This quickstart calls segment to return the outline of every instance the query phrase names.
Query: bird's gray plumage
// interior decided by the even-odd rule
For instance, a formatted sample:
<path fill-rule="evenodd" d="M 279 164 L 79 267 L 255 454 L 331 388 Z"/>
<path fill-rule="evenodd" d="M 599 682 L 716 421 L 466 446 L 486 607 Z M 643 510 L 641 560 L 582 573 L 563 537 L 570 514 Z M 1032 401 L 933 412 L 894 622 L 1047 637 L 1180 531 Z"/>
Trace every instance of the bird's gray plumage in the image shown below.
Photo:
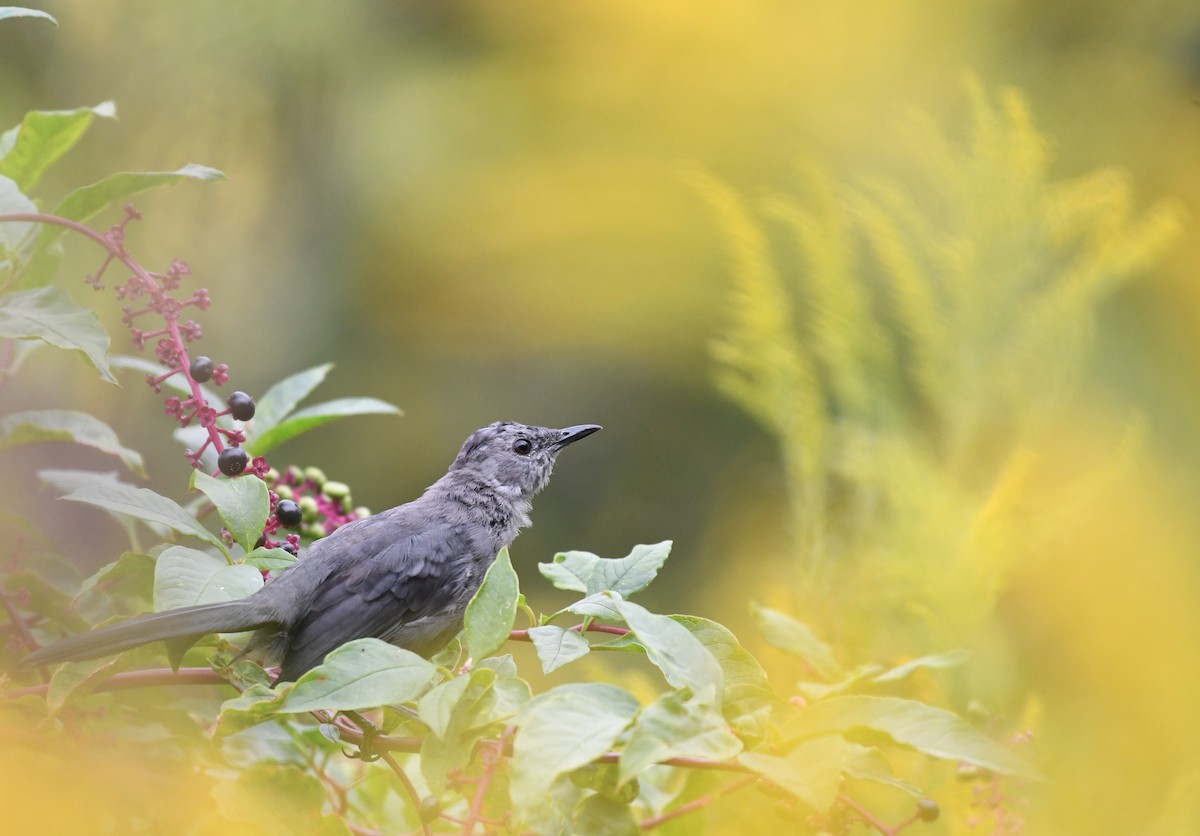
<path fill-rule="evenodd" d="M 318 664 L 332 650 L 353 639 L 374 636 L 426 656 L 435 652 L 461 629 L 465 609 L 498 551 L 512 543 L 521 528 L 528 525 L 532 497 L 547 484 L 558 452 L 567 445 L 600 429 L 598 425 L 581 425 L 560 430 L 501 421 L 471 433 L 447 473 L 416 500 L 344 526 L 310 546 L 296 564 L 246 599 L 150 614 L 62 640 L 27 656 L 22 663 L 32 665 L 107 655 L 156 640 L 196 637 L 212 632 L 256 631 L 246 652 L 256 652 L 281 665 L 280 680 L 291 681 Z"/>

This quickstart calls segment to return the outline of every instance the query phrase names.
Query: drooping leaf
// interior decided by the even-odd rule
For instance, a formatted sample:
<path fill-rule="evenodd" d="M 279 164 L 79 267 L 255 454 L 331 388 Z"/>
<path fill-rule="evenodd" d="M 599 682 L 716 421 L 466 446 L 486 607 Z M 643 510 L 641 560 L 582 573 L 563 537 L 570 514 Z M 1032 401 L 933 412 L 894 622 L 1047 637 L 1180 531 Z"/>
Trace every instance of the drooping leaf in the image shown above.
<path fill-rule="evenodd" d="M 333 367 L 333 363 L 326 363 L 292 375 L 270 387 L 256 402 L 254 425 L 255 432 L 259 434 L 266 433 L 278 424 L 295 409 L 297 405 L 313 391 L 325 378 Z"/>
<path fill-rule="evenodd" d="M 557 588 L 591 594 L 611 590 L 626 598 L 646 587 L 654 579 L 670 553 L 672 541 L 664 541 L 653 545 L 636 545 L 627 557 L 619 559 L 606 559 L 587 552 L 575 551 L 556 554 L 553 563 L 539 563 L 539 571 Z"/>
<path fill-rule="evenodd" d="M 470 658 L 477 660 L 487 657 L 501 648 L 506 643 L 515 621 L 519 591 L 519 582 L 510 560 L 507 548 L 500 551 L 486 574 L 481 586 L 467 606 L 464 621 L 464 639 Z"/>
<path fill-rule="evenodd" d="M 87 503 L 135 519 L 195 537 L 226 552 L 225 545 L 218 536 L 209 531 L 192 515 L 172 500 L 145 488 L 137 488 L 119 483 L 84 485 L 62 498 L 66 500 Z"/>
<path fill-rule="evenodd" d="M 663 673 L 668 682 L 675 688 L 688 688 L 698 701 L 719 706 L 722 702 L 724 685 L 721 667 L 711 652 L 684 626 L 667 616 L 652 613 L 636 604 L 617 599 L 615 605 L 637 641 L 646 649 L 648 657 Z"/>
<path fill-rule="evenodd" d="M 71 493 L 85 486 L 96 486 L 120 485 L 133 490 L 136 486 L 121 481 L 116 471 L 103 472 L 72 469 L 43 469 L 38 471 L 39 479 L 63 495 Z M 133 544 L 137 544 L 136 533 L 138 523 L 132 518 L 109 509 L 104 509 L 126 532 Z M 160 524 L 143 521 L 157 536 L 164 538 L 170 536 L 170 529 Z"/>
<path fill-rule="evenodd" d="M 57 27 L 58 21 L 50 14 L 40 10 L 21 7 L 10 7 L 0 7 L 0 20 L 23 17 L 34 18 L 38 18 L 50 21 Z"/>
<path fill-rule="evenodd" d="M 212 181 L 226 179 L 223 173 L 213 168 L 195 164 L 188 164 L 177 170 L 166 172 L 122 172 L 111 175 L 94 184 L 77 189 L 65 196 L 54 209 L 53 214 L 72 220 L 81 222 L 90 218 L 114 204 L 120 203 L 135 195 L 152 188 L 163 185 L 171 185 L 188 180 Z M 40 231 L 33 247 L 33 254 L 42 251 L 55 242 L 65 231 L 63 227 L 46 225 Z"/>
<path fill-rule="evenodd" d="M 142 456 L 136 451 L 121 445 L 115 433 L 107 424 L 88 414 L 71 410 L 47 409 L 12 413 L 0 419 L 0 450 L 16 445 L 45 442 L 72 442 L 91 447 L 105 453 L 116 456 L 133 472 L 144 477 L 145 473 Z"/>
<path fill-rule="evenodd" d="M 365 397 L 349 397 L 321 403 L 297 412 L 264 432 L 256 429 L 256 434 L 247 441 L 247 449 L 255 455 L 264 455 L 280 444 L 307 431 L 341 418 L 358 415 L 379 414 L 403 415 L 398 407 L 377 399 Z"/>
<path fill-rule="evenodd" d="M 256 541 L 263 535 L 263 529 L 270 512 L 270 502 L 265 482 L 253 475 L 221 479 L 212 477 L 198 469 L 192 472 L 192 487 L 203 492 L 216 507 L 225 527 L 247 554 L 254 550 Z"/>
<path fill-rule="evenodd" d="M 762 775 L 806 804 L 818 813 L 823 813 L 831 807 L 836 798 L 844 770 L 861 756 L 865 748 L 848 742 L 837 735 L 826 735 L 803 743 L 783 757 L 756 752 L 745 752 L 737 758 L 741 764 Z"/>
<path fill-rule="evenodd" d="M 364 638 L 349 642 L 328 654 L 323 664 L 303 674 L 291 689 L 286 691 L 278 711 L 289 713 L 305 712 L 318 709 L 337 710 L 357 710 L 405 702 L 419 697 L 438 675 L 436 667 L 418 655 L 373 638 Z"/>
<path fill-rule="evenodd" d="M 102 379 L 117 384 L 106 360 L 109 343 L 108 335 L 93 312 L 77 305 L 62 291 L 52 286 L 10 293 L 0 296 L 0 337 L 19 339 L 37 339 L 54 346 L 81 352 L 100 373 Z M 0 222 L 0 237 L 7 225 Z"/>
<path fill-rule="evenodd" d="M 730 760 L 741 752 L 742 744 L 720 713 L 710 707 L 690 701 L 685 702 L 676 694 L 667 693 L 649 705 L 639 714 L 619 762 L 619 783 L 624 784 L 655 764 L 673 757 L 693 757 L 716 761 Z"/>
<path fill-rule="evenodd" d="M 0 140 L 0 147 L 8 149 L 0 160 L 0 174 L 14 180 L 23 191 L 29 192 L 48 168 L 75 146 L 90 126 L 94 117 L 115 118 L 116 110 L 113 102 L 107 101 L 96 106 L 57 111 L 33 111 L 26 114 L 21 124 L 7 132 Z"/>
<path fill-rule="evenodd" d="M 832 698 L 809 706 L 790 720 L 782 730 L 786 740 L 795 740 L 836 732 L 851 735 L 862 731 L 884 735 L 896 742 L 935 757 L 958 760 L 1006 774 L 1040 777 L 1037 769 L 1027 758 L 979 732 L 964 719 L 948 711 L 915 701 L 888 697 L 847 696 Z"/>
<path fill-rule="evenodd" d="M 552 803 L 547 791 L 559 777 L 596 759 L 611 747 L 629 724 L 639 708 L 637 700 L 624 689 L 601 683 L 573 683 L 555 688 L 533 699 L 518 716 L 511 765 L 510 792 L 518 820 L 536 819 Z"/>
<path fill-rule="evenodd" d="M 584 656 L 589 652 L 589 642 L 579 631 L 565 629 L 555 625 L 546 625 L 532 628 L 528 631 L 530 638 L 536 649 L 544 673 L 548 674 L 568 663 Z"/>
<path fill-rule="evenodd" d="M 768 681 L 765 670 L 754 656 L 744 649 L 732 632 L 717 622 L 695 616 L 674 615 L 670 617 L 687 628 L 716 659 L 721 668 L 724 684 L 724 702 L 722 708 L 724 716 L 743 734 L 761 735 L 772 706 L 779 701 Z"/>
<path fill-rule="evenodd" d="M 207 529 L 192 515 L 172 500 L 145 488 L 135 488 L 118 483 L 109 485 L 100 484 L 83 486 L 63 498 L 67 500 L 87 503 L 137 519 L 165 526 L 175 531 L 195 537 L 224 550 L 224 545 L 218 537 Z"/>
<path fill-rule="evenodd" d="M 251 566 L 230 564 L 223 559 L 209 553 L 181 546 L 170 546 L 159 555 L 155 566 L 154 609 L 159 612 L 180 607 L 236 600 L 246 597 L 261 588 L 263 581 L 261 573 Z"/>
<path fill-rule="evenodd" d="M 835 681 L 842 677 L 842 670 L 835 658 L 832 648 L 817 637 L 808 626 L 790 616 L 754 604 L 753 610 L 760 631 L 768 642 L 776 647 L 799 656 L 811 665 L 821 676 L 830 681 Z"/>

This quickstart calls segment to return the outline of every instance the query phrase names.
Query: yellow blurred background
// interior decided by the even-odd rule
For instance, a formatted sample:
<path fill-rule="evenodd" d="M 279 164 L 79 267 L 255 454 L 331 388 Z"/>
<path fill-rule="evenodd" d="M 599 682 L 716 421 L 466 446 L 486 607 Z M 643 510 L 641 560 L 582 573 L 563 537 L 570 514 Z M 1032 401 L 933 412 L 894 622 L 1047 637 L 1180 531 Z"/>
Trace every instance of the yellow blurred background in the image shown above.
<path fill-rule="evenodd" d="M 231 386 L 256 394 L 285 375 L 331 359 L 338 365 L 321 396 L 371 395 L 403 406 L 405 418 L 358 418 L 318 430 L 280 450 L 272 461 L 319 466 L 375 510 L 410 499 L 442 472 L 468 431 L 499 418 L 551 425 L 600 422 L 606 431 L 566 456 L 513 555 L 534 606 L 554 607 L 533 565 L 566 548 L 622 557 L 633 543 L 675 540 L 673 556 L 645 603 L 661 611 L 697 613 L 728 624 L 770 667 L 776 687 L 787 694 L 801 671 L 754 636 L 748 602 L 762 600 L 811 624 L 845 654 L 844 663 L 893 662 L 962 645 L 975 653 L 964 672 L 929 680 L 958 711 L 977 701 L 1015 727 L 1031 726 L 1049 782 L 1023 789 L 1025 833 L 1200 833 L 1200 530 L 1200 303 L 1195 215 L 1200 198 L 1200 7 L 1185 0 L 1138 3 L 770 2 L 583 0 L 572 2 L 155 3 L 148 0 L 45 2 L 61 28 L 21 20 L 0 26 L 0 124 L 16 124 L 25 111 L 117 102 L 117 122 L 97 121 L 81 148 L 49 174 L 36 195 L 49 205 L 66 190 L 119 170 L 173 169 L 191 161 L 223 169 L 229 182 L 177 186 L 135 201 L 144 214 L 128 244 L 150 266 L 183 257 L 212 296 L 202 349 L 231 368 Z M 992 97 L 1007 85 L 1021 91 L 1048 150 L 1051 183 L 1113 166 L 1130 182 L 1134 217 L 1169 199 L 1176 233 L 1095 307 L 1091 345 L 1069 398 L 1035 437 L 982 452 L 959 482 L 913 465 L 910 502 L 889 505 L 897 538 L 861 553 L 828 548 L 832 582 L 808 588 L 787 473 L 773 438 L 714 387 L 710 344 L 730 324 L 728 236 L 687 172 L 707 171 L 755 212 L 772 193 L 806 206 L 800 160 L 850 189 L 881 176 L 916 183 L 917 164 L 899 126 L 915 110 L 962 146 L 973 136 L 967 77 Z M 135 379 L 117 391 L 57 352 L 41 351 L 4 390 L 2 409 L 84 405 L 145 454 L 157 490 L 182 493 L 186 468 L 158 399 Z M 28 489 L 39 466 L 111 466 L 74 450 L 42 447 L 5 453 L 0 495 L 5 506 L 37 518 L 87 570 L 114 559 L 122 541 L 103 516 Z M 951 566 L 981 554 L 967 541 L 998 513 L 1004 567 Z M 82 242 L 72 242 L 58 284 L 87 302 L 81 278 L 98 260 Z M 768 233 L 774 263 L 804 312 L 803 262 L 778 244 L 779 231 Z M 749 808 L 711 814 L 717 832 L 747 832 Z M 929 832 L 968 832 L 966 803 Z M 106 295 L 94 305 L 119 340 L 119 309 Z M 911 382 L 900 372 L 870 390 L 903 390 Z M 905 197 L 919 207 L 933 192 L 910 190 Z"/>

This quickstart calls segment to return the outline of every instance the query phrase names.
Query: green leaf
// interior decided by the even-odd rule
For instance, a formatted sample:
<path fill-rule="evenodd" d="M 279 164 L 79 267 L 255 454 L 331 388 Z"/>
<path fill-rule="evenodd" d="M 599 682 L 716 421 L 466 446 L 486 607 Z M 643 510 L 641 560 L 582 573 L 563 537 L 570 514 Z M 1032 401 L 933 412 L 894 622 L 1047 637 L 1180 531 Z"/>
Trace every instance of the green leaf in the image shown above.
<path fill-rule="evenodd" d="M 1003 773 L 1040 778 L 1037 768 L 1020 754 L 985 736 L 962 718 L 950 712 L 918 702 L 890 697 L 847 696 L 837 697 L 810 705 L 790 720 L 782 731 L 785 740 L 795 740 L 837 732 L 851 735 L 859 730 L 885 735 L 897 743 L 914 748 L 931 756 L 962 761 Z"/>
<path fill-rule="evenodd" d="M 266 834 L 304 834 L 308 836 L 350 836 L 352 831 L 339 815 L 323 813 L 326 801 L 326 793 L 320 781 L 296 766 L 265 763 L 255 763 L 218 780 L 212 790 L 217 809 L 225 819 L 251 826 L 234 828 L 234 832 L 250 832 Z"/>
<path fill-rule="evenodd" d="M 26 18 L 38 18 L 50 21 L 56 26 L 58 26 L 58 22 L 53 16 L 46 12 L 39 10 L 21 7 L 0 7 L 0 20 L 25 17 Z"/>
<path fill-rule="evenodd" d="M 246 448 L 255 455 L 263 455 L 283 442 L 314 428 L 347 416 L 374 414 L 403 414 L 397 407 L 377 399 L 364 397 L 351 397 L 325 402 L 297 412 L 265 432 L 259 431 L 247 443 Z"/>
<path fill-rule="evenodd" d="M 469 688 L 475 689 L 468 702 L 477 702 L 485 692 L 491 688 L 497 679 L 497 672 L 488 668 L 480 668 L 467 675 L 458 676 L 439 684 L 423 696 L 418 703 L 418 717 L 438 738 L 445 738 L 456 713 L 462 714 L 461 707 Z"/>
<path fill-rule="evenodd" d="M 221 171 L 201 165 L 189 164 L 175 171 L 165 172 L 122 172 L 111 175 L 94 184 L 74 190 L 63 198 L 55 208 L 53 214 L 79 222 L 85 221 L 114 204 L 122 202 L 135 195 L 152 188 L 163 185 L 172 185 L 185 180 L 212 181 L 226 179 Z M 40 252 L 56 241 L 66 229 L 56 225 L 45 225 L 40 231 L 33 248 L 33 253 Z"/>
<path fill-rule="evenodd" d="M 900 681 L 908 677 L 921 668 L 940 669 L 949 668 L 963 664 L 970 659 L 971 653 L 964 649 L 957 649 L 938 654 L 923 656 L 881 673 L 874 677 L 873 681 L 879 683 Z"/>
<path fill-rule="evenodd" d="M 756 752 L 743 753 L 738 759 L 741 764 L 768 779 L 806 804 L 818 813 L 824 813 L 834 804 L 841 782 L 843 770 L 861 757 L 864 747 L 849 743 L 837 735 L 829 735 L 806 742 L 797 747 L 784 758 Z"/>
<path fill-rule="evenodd" d="M 117 384 L 105 358 L 110 344 L 108 335 L 93 312 L 77 305 L 58 288 L 45 287 L 0 295 L 0 337 L 19 339 L 37 339 L 54 346 L 82 352 L 106 381 Z M 8 225 L 0 222 L 0 233 Z"/>
<path fill-rule="evenodd" d="M 297 557 L 281 548 L 268 549 L 264 547 L 254 549 L 242 562 L 260 570 L 272 571 L 286 569 L 297 561 Z"/>
<path fill-rule="evenodd" d="M 106 681 L 116 674 L 140 666 L 157 654 L 157 648 L 150 646 L 142 646 L 109 658 L 65 663 L 54 670 L 47 693 L 46 702 L 50 717 L 55 717 L 68 702 L 90 694 Z"/>
<path fill-rule="evenodd" d="M 615 605 L 638 642 L 645 648 L 650 661 L 660 669 L 669 683 L 676 688 L 688 688 L 700 702 L 720 705 L 723 698 L 723 678 L 721 668 L 713 654 L 684 626 L 667 616 L 652 613 L 636 604 L 617 599 Z"/>
<path fill-rule="evenodd" d="M 723 714 L 741 733 L 761 735 L 772 706 L 779 701 L 768 681 L 766 673 L 756 658 L 742 647 L 732 632 L 717 622 L 695 616 L 674 615 L 670 617 L 689 630 L 716 659 L 721 668 L 724 684 Z"/>
<path fill-rule="evenodd" d="M 419 697 L 438 675 L 437 667 L 417 655 L 372 637 L 350 641 L 328 654 L 323 664 L 308 671 L 286 692 L 278 711 L 290 713 L 306 712 L 318 709 L 335 710 L 358 710 L 405 702 Z"/>
<path fill-rule="evenodd" d="M 260 683 L 255 683 L 243 691 L 239 696 L 225 701 L 222 705 L 213 734 L 214 738 L 218 740 L 226 736 L 237 733 L 265 721 L 276 715 L 276 710 L 281 698 L 272 688 Z"/>
<path fill-rule="evenodd" d="M 0 176 L 0 214 L 25 214 L 38 212 L 38 207 L 26 196 L 21 192 L 16 182 L 7 177 Z M 35 225 L 33 221 L 0 221 L 0 256 L 5 255 L 5 251 L 15 253 L 20 250 L 27 239 L 33 232 Z"/>
<path fill-rule="evenodd" d="M 82 486 L 62 499 L 90 504 L 146 522 L 160 524 L 178 532 L 192 536 L 225 550 L 224 543 L 216 535 L 209 531 L 192 515 L 172 500 L 145 488 L 135 488 L 119 483 L 108 485 L 101 484 Z"/>
<path fill-rule="evenodd" d="M 555 614 L 556 616 L 567 612 L 583 616 L 618 622 L 623 620 L 615 605 L 616 599 L 606 591 L 586 596 Z M 542 567 L 550 564 L 538 564 Z"/>
<path fill-rule="evenodd" d="M 83 487 L 118 485 L 132 490 L 137 487 L 121 481 L 116 471 L 101 472 L 72 469 L 51 469 L 38 470 L 39 479 L 52 487 L 62 495 L 71 493 Z M 125 530 L 132 543 L 136 543 L 137 521 L 123 514 L 104 509 Z M 170 535 L 170 529 L 156 523 L 146 523 L 157 536 L 165 538 Z"/>
<path fill-rule="evenodd" d="M 508 551 L 505 547 L 498 554 L 485 576 L 481 586 L 467 606 L 464 621 L 464 640 L 470 656 L 473 660 L 479 660 L 491 655 L 504 646 L 515 622 L 519 592 L 519 581 L 510 561 Z"/>
<path fill-rule="evenodd" d="M 306 397 L 323 381 L 333 367 L 333 363 L 326 363 L 292 375 L 270 387 L 256 402 L 254 425 L 255 433 L 265 433 L 281 422 Z"/>
<path fill-rule="evenodd" d="M 584 797 L 576 807 L 572 817 L 571 833 L 577 836 L 632 836 L 641 832 L 629 806 L 599 793 Z"/>
<path fill-rule="evenodd" d="M 590 594 L 611 590 L 626 598 L 643 589 L 654 579 L 670 553 L 672 541 L 664 541 L 653 545 L 636 545 L 627 557 L 619 559 L 606 559 L 587 552 L 575 551 L 556 554 L 552 563 L 539 563 L 539 570 L 556 588 Z"/>
<path fill-rule="evenodd" d="M 893 775 L 891 766 L 883 752 L 873 747 L 862 747 L 862 751 L 852 761 L 848 762 L 845 768 L 846 775 L 854 778 L 897 788 L 918 799 L 928 795 L 918 787 Z"/>
<path fill-rule="evenodd" d="M 653 765 L 673 757 L 692 757 L 718 761 L 730 760 L 742 751 L 742 743 L 719 713 L 709 707 L 693 702 L 685 702 L 676 694 L 665 694 L 640 713 L 619 761 L 619 783 L 623 785 Z"/>
<path fill-rule="evenodd" d="M 126 551 L 118 560 L 105 565 L 82 583 L 79 591 L 75 597 L 76 603 L 88 594 L 121 585 L 132 587 L 133 594 L 147 600 L 152 599 L 156 560 L 149 555 Z"/>
<path fill-rule="evenodd" d="M 0 449 L 24 444 L 44 442 L 75 442 L 118 457 L 132 471 L 144 477 L 145 473 L 142 456 L 136 451 L 121 445 L 115 433 L 107 424 L 88 414 L 69 410 L 48 409 L 13 413 L 0 420 Z"/>
<path fill-rule="evenodd" d="M 548 674 L 568 663 L 584 656 L 589 652 L 589 642 L 579 631 L 565 629 L 555 625 L 547 625 L 528 629 L 529 636 L 536 649 L 544 673 Z"/>
<path fill-rule="evenodd" d="M 522 710 L 517 719 L 518 731 L 514 740 L 511 765 L 510 794 L 519 820 L 524 821 L 537 817 L 550 801 L 547 790 L 560 776 L 591 762 L 610 749 L 627 727 L 639 708 L 637 700 L 624 689 L 601 683 L 573 683 L 555 688 L 535 698 Z"/>
<path fill-rule="evenodd" d="M 427 782 L 435 793 L 445 792 L 447 774 L 456 769 L 463 769 L 469 764 L 476 745 L 495 719 L 494 710 L 498 701 L 496 687 L 503 681 L 492 668 L 480 667 L 470 673 L 441 683 L 423 697 L 418 704 L 419 718 L 432 730 L 422 744 L 420 765 Z"/>
<path fill-rule="evenodd" d="M 760 631 L 768 642 L 774 646 L 799 656 L 811 665 L 815 671 L 828 681 L 835 681 L 841 678 L 844 673 L 835 658 L 831 647 L 819 639 L 808 626 L 789 616 L 754 604 L 752 608 Z"/>
<path fill-rule="evenodd" d="M 256 541 L 263 535 L 263 529 L 270 512 L 270 502 L 265 482 L 252 474 L 230 478 L 215 478 L 199 470 L 193 470 L 191 486 L 203 492 L 216 507 L 225 527 L 247 554 L 254 550 Z"/>
<path fill-rule="evenodd" d="M 252 566 L 228 564 L 224 559 L 205 552 L 181 546 L 171 546 L 162 552 L 156 561 L 154 591 L 154 607 L 157 612 L 188 606 L 241 599 L 257 591 L 263 584 L 262 574 Z"/>
<path fill-rule="evenodd" d="M 95 116 L 115 119 L 116 111 L 114 102 L 106 101 L 97 106 L 57 111 L 33 111 L 26 114 L 21 124 L 7 132 L 0 141 L 0 145 L 9 149 L 0 160 L 0 174 L 14 180 L 24 192 L 28 192 L 33 188 L 47 169 L 76 145 L 90 126 Z"/>

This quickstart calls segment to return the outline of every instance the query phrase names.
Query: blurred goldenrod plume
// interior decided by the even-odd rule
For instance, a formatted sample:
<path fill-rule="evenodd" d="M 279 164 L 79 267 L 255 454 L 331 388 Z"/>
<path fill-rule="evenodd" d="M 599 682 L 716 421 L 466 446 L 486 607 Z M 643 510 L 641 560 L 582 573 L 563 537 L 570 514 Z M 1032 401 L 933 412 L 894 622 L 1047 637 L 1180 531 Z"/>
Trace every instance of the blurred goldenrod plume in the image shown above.
<path fill-rule="evenodd" d="M 1136 211 L 1126 176 L 1108 168 L 1063 182 L 1049 179 L 1047 143 L 1033 125 L 1025 98 L 1011 88 L 992 98 L 971 78 L 966 85 L 970 127 L 959 140 L 922 113 L 907 114 L 902 131 L 908 170 L 842 181 L 812 161 L 801 163 L 799 194 L 776 192 L 753 204 L 705 170 L 687 172 L 728 237 L 732 279 L 727 325 L 712 349 L 719 388 L 777 439 L 783 460 L 794 540 L 792 608 L 849 658 L 882 660 L 963 646 L 985 651 L 952 688 L 1004 711 L 1010 719 L 1037 717 L 1075 742 L 1046 754 L 1082 771 L 1037 812 L 1077 833 L 1120 813 L 1103 804 L 1082 813 L 1089 787 L 1132 781 L 1131 772 L 1104 759 L 1104 747 L 1124 751 L 1125 764 L 1156 760 L 1178 786 L 1160 808 L 1164 821 L 1197 813 L 1187 789 L 1196 785 L 1196 770 L 1169 741 L 1171 729 L 1198 725 L 1181 708 L 1194 704 L 1200 684 L 1186 677 L 1188 698 L 1155 719 L 1137 705 L 1140 677 L 1125 666 L 1145 648 L 1148 666 L 1170 665 L 1167 636 L 1186 636 L 1195 659 L 1200 628 L 1193 604 L 1180 600 L 1168 581 L 1187 564 L 1156 559 L 1150 571 L 1138 556 L 1137 531 L 1150 524 L 1157 530 L 1156 555 L 1185 553 L 1189 535 L 1153 500 L 1157 476 L 1135 411 L 1111 416 L 1083 382 L 1100 303 L 1158 258 L 1182 225 L 1179 207 L 1164 201 Z M 1086 743 L 1077 712 L 1085 705 L 1108 725 Z M 1148 739 L 1121 726 L 1122 715 L 1148 724 L 1161 748 L 1136 749 Z M 1064 668 L 1092 683 L 1081 701 L 1077 684 L 1057 681 Z M 1046 691 L 1045 713 L 1032 697 Z"/>

